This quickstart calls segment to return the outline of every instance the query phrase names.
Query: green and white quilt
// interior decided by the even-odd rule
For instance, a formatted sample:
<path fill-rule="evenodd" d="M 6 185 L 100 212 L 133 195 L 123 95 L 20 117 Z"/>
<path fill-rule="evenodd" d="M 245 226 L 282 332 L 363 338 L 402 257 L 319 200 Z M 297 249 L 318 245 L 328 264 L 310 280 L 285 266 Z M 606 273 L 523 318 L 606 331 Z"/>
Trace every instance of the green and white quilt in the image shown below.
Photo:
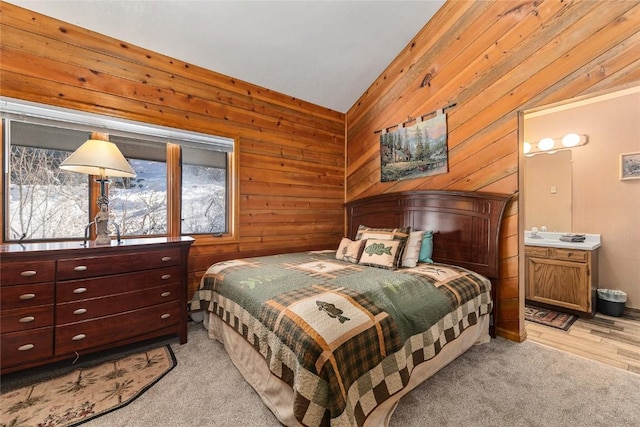
<path fill-rule="evenodd" d="M 466 328 L 477 323 L 478 318 L 491 311 L 490 280 L 480 275 L 459 267 L 441 264 L 425 264 L 393 271 L 336 260 L 335 251 L 320 251 L 233 260 L 214 264 L 207 271 L 191 303 L 191 310 L 206 309 L 218 316 L 247 340 L 266 360 L 272 373 L 291 386 L 294 392 L 294 413 L 300 423 L 309 426 L 325 426 L 337 424 L 361 425 L 374 408 L 406 385 L 415 366 L 436 356 L 444 346 L 458 337 Z"/>

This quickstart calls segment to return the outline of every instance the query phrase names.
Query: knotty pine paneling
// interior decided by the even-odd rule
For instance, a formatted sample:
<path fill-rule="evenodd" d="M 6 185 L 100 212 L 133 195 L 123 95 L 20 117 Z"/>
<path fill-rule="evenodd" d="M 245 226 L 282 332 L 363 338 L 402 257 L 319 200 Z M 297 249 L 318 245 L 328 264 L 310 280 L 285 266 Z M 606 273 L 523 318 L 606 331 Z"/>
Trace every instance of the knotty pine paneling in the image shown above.
<path fill-rule="evenodd" d="M 296 250 L 336 248 L 344 231 L 345 114 L 337 112 L 223 75 L 41 15 L 2 1 L 0 5 L 1 45 L 0 94 L 9 97 L 172 127 L 238 138 L 239 171 L 238 229 L 236 239 L 197 238 L 191 250 L 189 263 L 190 295 L 196 289 L 198 280 L 212 262 L 231 258 Z"/>
<path fill-rule="evenodd" d="M 574 97 L 597 93 L 639 83 L 640 72 L 640 2 L 544 1 L 486 1 L 480 2 L 448 1 L 386 69 L 347 113 L 346 201 L 377 194 L 416 189 L 434 189 L 488 191 L 516 195 L 507 208 L 501 234 L 501 279 L 498 292 L 497 332 L 501 335 L 518 341 L 526 337 L 523 315 L 523 294 L 519 284 L 518 181 L 520 155 L 518 149 L 518 112 Z M 418 179 L 388 183 L 380 183 L 379 131 L 451 104 L 457 105 L 447 110 L 449 157 L 449 173 Z"/>

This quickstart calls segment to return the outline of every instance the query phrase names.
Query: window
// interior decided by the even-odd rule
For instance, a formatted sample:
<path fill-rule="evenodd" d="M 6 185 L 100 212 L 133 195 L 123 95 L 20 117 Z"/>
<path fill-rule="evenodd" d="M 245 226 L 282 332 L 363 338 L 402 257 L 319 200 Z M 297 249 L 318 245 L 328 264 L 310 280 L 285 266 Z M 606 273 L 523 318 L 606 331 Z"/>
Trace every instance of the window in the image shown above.
<path fill-rule="evenodd" d="M 0 98 L 0 111 L 2 115 L 4 172 L 3 193 L 4 212 L 3 219 L 4 241 L 12 241 L 82 239 L 97 209 L 89 176 L 59 169 L 60 163 L 90 137 L 92 131 L 107 133 L 110 141 L 115 143 L 136 172 L 136 178 L 110 178 L 109 195 L 110 222 L 118 227 L 121 236 L 200 234 L 227 235 L 234 229 L 230 214 L 233 196 L 230 183 L 233 171 L 233 139 L 225 138 L 113 119 L 85 113 Z M 169 161 L 171 150 L 178 150 L 177 161 Z M 172 206 L 181 207 L 173 217 L 170 213 Z"/>
<path fill-rule="evenodd" d="M 183 234 L 224 234 L 228 232 L 228 212 L 226 200 L 228 199 L 227 181 L 228 157 L 222 153 L 209 150 L 200 150 L 187 147 L 182 147 L 182 193 L 181 218 Z"/>

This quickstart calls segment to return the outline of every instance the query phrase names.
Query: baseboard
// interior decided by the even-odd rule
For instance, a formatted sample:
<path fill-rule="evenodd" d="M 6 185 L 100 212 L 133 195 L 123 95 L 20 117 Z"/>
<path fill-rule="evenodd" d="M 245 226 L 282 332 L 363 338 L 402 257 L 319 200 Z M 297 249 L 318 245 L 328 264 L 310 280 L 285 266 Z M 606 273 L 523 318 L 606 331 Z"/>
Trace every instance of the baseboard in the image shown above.
<path fill-rule="evenodd" d="M 640 309 L 636 308 L 624 307 L 623 317 L 629 317 L 631 318 L 640 320 Z"/>
<path fill-rule="evenodd" d="M 496 335 L 509 340 L 517 342 L 521 342 L 525 341 L 527 337 L 527 332 L 525 327 L 518 334 L 513 331 L 504 329 L 496 327 Z"/>

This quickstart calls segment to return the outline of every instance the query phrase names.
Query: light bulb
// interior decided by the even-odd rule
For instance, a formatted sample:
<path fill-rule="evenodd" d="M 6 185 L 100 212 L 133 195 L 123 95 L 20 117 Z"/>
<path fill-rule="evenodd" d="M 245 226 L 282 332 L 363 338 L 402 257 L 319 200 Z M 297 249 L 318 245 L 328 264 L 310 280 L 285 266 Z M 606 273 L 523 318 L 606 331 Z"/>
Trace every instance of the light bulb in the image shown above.
<path fill-rule="evenodd" d="M 523 145 L 523 153 L 526 154 L 530 152 L 532 148 L 531 144 L 528 142 L 524 142 Z"/>
<path fill-rule="evenodd" d="M 555 144 L 555 141 L 551 138 L 542 138 L 538 143 L 538 147 L 540 150 L 547 151 L 553 148 Z"/>
<path fill-rule="evenodd" d="M 580 142 L 581 138 L 580 135 L 573 133 L 569 133 L 562 138 L 562 142 L 563 146 L 568 147 L 573 147 L 577 146 Z"/>

